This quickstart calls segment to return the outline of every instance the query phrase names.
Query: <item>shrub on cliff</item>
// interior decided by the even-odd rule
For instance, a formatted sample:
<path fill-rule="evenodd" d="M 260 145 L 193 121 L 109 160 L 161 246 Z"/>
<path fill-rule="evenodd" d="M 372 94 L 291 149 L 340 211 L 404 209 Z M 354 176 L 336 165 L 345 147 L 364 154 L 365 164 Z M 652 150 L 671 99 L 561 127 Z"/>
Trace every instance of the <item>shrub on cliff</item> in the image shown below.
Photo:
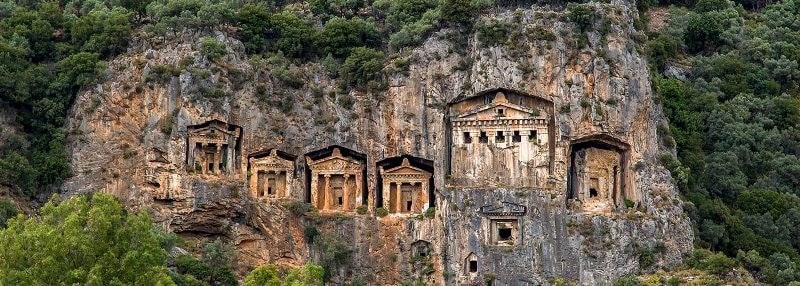
<path fill-rule="evenodd" d="M 590 4 L 579 4 L 571 3 L 567 6 L 568 14 L 568 19 L 572 22 L 576 24 L 581 31 L 586 31 L 594 23 L 597 16 L 593 6 Z"/>
<path fill-rule="evenodd" d="M 337 57 L 342 58 L 346 57 L 350 54 L 351 50 L 357 47 L 377 47 L 380 43 L 380 35 L 375 23 L 370 20 L 365 20 L 358 18 L 347 19 L 338 17 L 335 17 L 327 21 L 317 37 L 317 46 L 320 52 L 324 55 L 329 53 Z"/>
<path fill-rule="evenodd" d="M 369 82 L 382 79 L 382 70 L 384 66 L 384 61 L 385 57 L 384 53 L 371 48 L 359 47 L 354 49 L 352 53 L 345 61 L 341 69 L 341 75 L 342 84 L 346 87 L 350 87 L 365 88 Z"/>
<path fill-rule="evenodd" d="M 11 218 L 6 229 L 0 229 L 0 257 L 4 258 L 0 266 L 0 285 L 52 285 L 79 284 L 102 285 L 172 285 L 164 264 L 167 257 L 166 251 L 162 248 L 157 231 L 146 213 L 128 213 L 114 197 L 104 194 L 95 194 L 91 196 L 77 196 L 56 204 L 57 198 L 44 206 L 39 216 L 27 218 Z"/>
<path fill-rule="evenodd" d="M 216 60 L 228 54 L 226 44 L 214 38 L 206 37 L 201 40 L 201 53 L 205 56 L 212 61 Z"/>

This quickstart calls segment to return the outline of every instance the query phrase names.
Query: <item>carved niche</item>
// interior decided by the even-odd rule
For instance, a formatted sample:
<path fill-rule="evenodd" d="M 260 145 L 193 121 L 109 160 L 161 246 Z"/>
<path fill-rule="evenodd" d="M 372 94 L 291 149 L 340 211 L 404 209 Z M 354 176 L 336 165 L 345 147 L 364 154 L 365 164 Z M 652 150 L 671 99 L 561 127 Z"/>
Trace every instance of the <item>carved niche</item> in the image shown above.
<path fill-rule="evenodd" d="M 270 149 L 263 151 L 254 153 L 248 156 L 249 180 L 249 187 L 251 195 L 255 198 L 283 198 L 292 197 L 292 187 L 294 184 L 294 177 L 296 156 L 274 149 Z"/>
<path fill-rule="evenodd" d="M 498 205 L 485 205 L 480 208 L 479 212 L 488 219 L 483 223 L 489 223 L 485 227 L 489 230 L 487 234 L 487 244 L 498 246 L 514 246 L 522 244 L 522 234 L 520 226 L 520 218 L 526 214 L 527 210 L 527 206 L 509 202 L 502 202 Z"/>
<path fill-rule="evenodd" d="M 626 143 L 605 134 L 599 134 L 581 138 L 570 142 L 570 168 L 568 184 L 568 199 L 578 202 L 582 210 L 590 212 L 601 213 L 609 212 L 620 205 L 623 200 L 628 199 L 636 200 L 636 196 L 632 194 L 629 184 L 631 179 L 628 170 L 628 154 L 630 146 Z"/>
<path fill-rule="evenodd" d="M 455 186 L 494 186 L 501 185 L 509 187 L 544 187 L 553 172 L 553 159 L 555 152 L 555 122 L 552 102 L 541 97 L 529 95 L 518 91 L 499 88 L 485 91 L 469 97 L 457 98 L 451 101 L 448 110 L 448 137 L 451 146 L 448 156 L 448 173 L 451 177 L 448 183 Z"/>
<path fill-rule="evenodd" d="M 329 210 L 352 211 L 358 206 L 366 204 L 365 163 L 365 155 L 346 149 L 347 153 L 355 156 L 343 156 L 340 146 L 333 146 L 328 148 L 330 152 L 323 152 L 327 149 L 320 150 L 307 154 L 306 162 L 310 171 L 310 201 L 318 210 L 325 211 Z"/>
<path fill-rule="evenodd" d="M 225 174 L 229 175 L 237 173 L 240 162 L 242 128 L 238 126 L 218 120 L 212 120 L 201 124 L 187 126 L 188 137 L 187 138 L 187 171 L 205 174 Z"/>
<path fill-rule="evenodd" d="M 432 194 L 432 173 L 433 169 L 431 161 L 419 158 L 408 156 L 395 157 L 388 158 L 378 162 L 380 187 L 378 197 L 380 198 L 383 208 L 387 209 L 390 213 L 399 213 L 416 214 L 424 212 L 430 205 L 429 199 Z M 413 159 L 415 163 L 411 163 L 409 159 Z M 395 162 L 400 161 L 399 165 Z"/>

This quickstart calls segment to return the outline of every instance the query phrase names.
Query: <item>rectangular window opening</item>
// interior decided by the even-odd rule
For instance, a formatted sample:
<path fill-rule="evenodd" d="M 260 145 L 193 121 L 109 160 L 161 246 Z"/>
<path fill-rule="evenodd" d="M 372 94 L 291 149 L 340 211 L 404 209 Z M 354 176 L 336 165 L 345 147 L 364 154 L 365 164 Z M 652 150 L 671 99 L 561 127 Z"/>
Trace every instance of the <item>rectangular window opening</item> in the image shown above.
<path fill-rule="evenodd" d="M 464 132 L 463 134 L 464 142 L 465 144 L 469 144 L 472 143 L 472 139 L 469 132 Z"/>
<path fill-rule="evenodd" d="M 498 236 L 499 240 L 504 241 L 512 240 L 511 239 L 512 233 L 512 229 L 508 228 L 502 228 L 498 229 Z"/>
<path fill-rule="evenodd" d="M 496 138 L 495 136 L 495 140 L 497 143 L 501 143 L 505 142 L 505 137 L 503 131 L 497 131 Z"/>
<path fill-rule="evenodd" d="M 537 139 L 537 131 L 535 130 L 531 130 L 528 136 L 528 141 L 535 142 Z"/>
<path fill-rule="evenodd" d="M 473 260 L 471 261 L 469 261 L 469 272 L 472 273 L 476 273 L 477 271 L 478 264 L 477 261 Z"/>
<path fill-rule="evenodd" d="M 480 132 L 479 141 L 481 143 L 488 143 L 488 137 L 486 133 L 487 132 L 482 131 Z"/>
<path fill-rule="evenodd" d="M 514 131 L 512 137 L 512 142 L 521 142 L 521 136 L 520 131 Z"/>

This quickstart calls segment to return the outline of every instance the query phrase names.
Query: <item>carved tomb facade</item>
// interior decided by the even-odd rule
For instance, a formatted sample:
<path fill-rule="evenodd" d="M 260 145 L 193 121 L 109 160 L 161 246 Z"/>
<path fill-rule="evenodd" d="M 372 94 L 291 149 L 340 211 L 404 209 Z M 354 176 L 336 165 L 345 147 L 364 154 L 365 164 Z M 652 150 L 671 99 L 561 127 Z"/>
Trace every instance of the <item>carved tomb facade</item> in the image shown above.
<path fill-rule="evenodd" d="M 269 149 L 265 151 L 252 154 L 248 156 L 249 176 L 249 186 L 251 195 L 256 198 L 283 198 L 292 197 L 292 187 L 294 183 L 295 162 L 296 156 L 274 149 Z"/>
<path fill-rule="evenodd" d="M 187 142 L 187 168 L 192 171 L 204 174 L 225 174 L 229 175 L 237 173 L 240 162 L 239 156 L 241 152 L 241 142 L 242 128 L 233 124 L 229 124 L 219 120 L 212 120 L 202 124 L 189 126 L 187 128 L 188 135 Z"/>
<path fill-rule="evenodd" d="M 364 182 L 365 174 L 365 166 L 364 162 L 342 154 L 341 147 L 335 146 L 328 155 L 314 160 L 311 156 L 306 155 L 306 162 L 310 171 L 310 201 L 317 209 L 322 211 L 329 210 L 352 211 L 357 207 L 365 203 L 364 200 L 366 187 Z M 347 150 L 351 153 L 355 153 L 353 150 Z"/>

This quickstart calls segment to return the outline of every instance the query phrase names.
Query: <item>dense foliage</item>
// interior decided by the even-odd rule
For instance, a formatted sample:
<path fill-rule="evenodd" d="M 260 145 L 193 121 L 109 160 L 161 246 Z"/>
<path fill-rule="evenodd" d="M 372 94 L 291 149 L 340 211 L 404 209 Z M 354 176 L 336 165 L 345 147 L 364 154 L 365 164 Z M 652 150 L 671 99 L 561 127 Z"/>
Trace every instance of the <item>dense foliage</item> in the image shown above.
<path fill-rule="evenodd" d="M 172 285 L 165 264 L 167 253 L 162 247 L 162 236 L 154 227 L 146 213 L 129 213 L 124 210 L 120 202 L 108 195 L 97 194 L 90 197 L 80 196 L 58 203 L 50 202 L 43 207 L 39 216 L 25 218 L 20 216 L 7 221 L 7 229 L 0 228 L 0 271 L 0 285 L 56 285 L 77 284 L 100 285 Z"/>
<path fill-rule="evenodd" d="M 670 25 L 658 33 L 650 35 L 648 50 L 654 73 L 654 85 L 670 121 L 670 129 L 659 130 L 666 146 L 677 145 L 678 156 L 677 160 L 668 155 L 662 156 L 662 161 L 672 172 L 689 204 L 689 213 L 695 224 L 698 245 L 736 257 L 762 281 L 782 285 L 799 278 L 800 262 L 800 192 L 800 80 L 800 0 L 785 0 L 771 5 L 761 12 L 751 12 L 726 0 L 700 0 L 690 9 L 674 9 Z M 675 75 L 676 66 L 691 66 L 684 76 Z"/>
<path fill-rule="evenodd" d="M 238 285 L 235 277 L 231 269 L 231 263 L 233 256 L 233 246 L 225 243 L 218 239 L 204 245 L 202 252 L 201 260 L 187 254 L 176 257 L 174 262 L 175 272 L 170 273 L 173 279 L 178 286 L 185 285 Z"/>
<path fill-rule="evenodd" d="M 308 263 L 299 268 L 285 269 L 281 269 L 273 265 L 264 265 L 255 269 L 246 276 L 244 282 L 244 286 L 323 286 L 323 281 L 324 269 L 320 266 L 312 263 Z"/>
<path fill-rule="evenodd" d="M 43 188 L 59 183 L 70 174 L 64 142 L 64 126 L 67 110 L 70 106 L 77 91 L 82 87 L 93 82 L 102 75 L 105 69 L 103 59 L 125 50 L 132 31 L 133 13 L 123 7 L 115 7 L 96 3 L 89 9 L 87 3 L 68 2 L 66 7 L 61 7 L 59 2 L 39 1 L 25 1 L 18 4 L 3 1 L 0 7 L 0 80 L 0 103 L 7 109 L 17 111 L 16 118 L 24 133 L 0 134 L 4 142 L 0 146 L 0 184 L 12 186 L 30 195 Z"/>

